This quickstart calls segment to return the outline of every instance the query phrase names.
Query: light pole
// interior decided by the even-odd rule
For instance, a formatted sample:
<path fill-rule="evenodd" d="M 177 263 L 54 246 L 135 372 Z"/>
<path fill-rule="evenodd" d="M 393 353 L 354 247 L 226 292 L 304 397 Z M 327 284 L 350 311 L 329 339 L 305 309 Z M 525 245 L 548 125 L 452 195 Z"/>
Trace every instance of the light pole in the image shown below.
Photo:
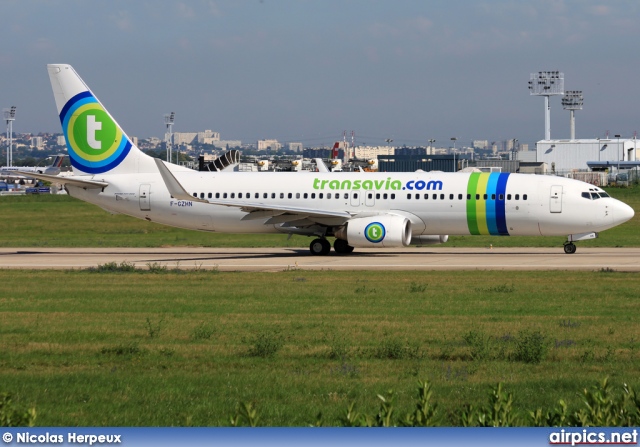
<path fill-rule="evenodd" d="M 621 136 L 622 135 L 617 134 L 613 136 L 617 139 L 617 147 L 619 155 L 618 168 L 618 172 L 619 174 L 620 166 L 620 147 L 619 140 Z M 622 153 L 622 158 L 624 162 L 624 150 Z"/>
<path fill-rule="evenodd" d="M 432 155 L 434 150 L 433 146 L 436 141 L 435 139 L 430 139 L 428 140 L 429 144 L 429 150 L 428 155 Z"/>
<path fill-rule="evenodd" d="M 575 141 L 575 110 L 582 110 L 583 106 L 583 91 L 566 91 L 564 96 L 562 99 L 562 105 L 564 109 L 570 111 L 570 139 Z"/>
<path fill-rule="evenodd" d="M 454 172 L 457 172 L 456 157 L 456 143 L 457 137 L 451 137 L 451 141 L 453 141 L 453 156 L 454 168 Z"/>
<path fill-rule="evenodd" d="M 172 163 L 172 146 L 173 126 L 175 118 L 175 113 L 171 112 L 170 114 L 164 114 L 165 127 L 166 126 L 165 140 L 167 152 L 167 157 L 166 159 L 168 163 Z"/>
<path fill-rule="evenodd" d="M 8 141 L 7 160 L 7 166 L 10 167 L 12 166 L 12 124 L 15 119 L 16 106 L 11 106 L 11 108 L 3 110 L 7 126 L 7 137 Z"/>
<path fill-rule="evenodd" d="M 390 143 L 391 143 L 395 140 L 388 138 L 384 141 L 387 143 L 387 155 L 390 155 Z"/>
<path fill-rule="evenodd" d="M 518 139 L 513 139 L 512 142 L 512 160 L 516 160 L 517 146 Z"/>
<path fill-rule="evenodd" d="M 543 71 L 536 73 L 531 73 L 528 88 L 530 92 L 530 95 L 544 96 L 545 102 L 545 140 L 550 140 L 550 116 L 549 97 L 553 95 L 564 95 L 564 73 L 557 71 Z"/>

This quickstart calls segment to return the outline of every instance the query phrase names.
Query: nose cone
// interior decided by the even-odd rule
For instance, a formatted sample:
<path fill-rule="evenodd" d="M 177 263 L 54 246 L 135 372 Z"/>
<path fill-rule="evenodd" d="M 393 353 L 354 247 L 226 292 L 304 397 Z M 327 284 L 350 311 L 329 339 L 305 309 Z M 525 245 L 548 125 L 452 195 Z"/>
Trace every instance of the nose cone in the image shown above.
<path fill-rule="evenodd" d="M 620 201 L 616 201 L 616 205 L 614 206 L 613 213 L 613 218 L 615 225 L 618 225 L 628 221 L 634 217 L 635 213 L 633 209 L 628 205 Z"/>

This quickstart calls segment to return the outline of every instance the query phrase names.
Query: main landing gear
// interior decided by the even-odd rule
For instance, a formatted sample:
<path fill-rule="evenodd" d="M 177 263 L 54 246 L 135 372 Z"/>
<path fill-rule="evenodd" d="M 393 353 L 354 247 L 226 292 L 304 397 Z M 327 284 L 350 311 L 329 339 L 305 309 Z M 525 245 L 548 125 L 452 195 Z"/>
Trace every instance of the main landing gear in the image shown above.
<path fill-rule="evenodd" d="M 564 247 L 564 252 L 567 254 L 574 254 L 576 251 L 576 245 L 572 242 L 565 242 Z"/>
<path fill-rule="evenodd" d="M 328 255 L 331 249 L 331 245 L 326 239 L 322 238 L 317 238 L 312 241 L 309 247 L 311 254 L 317 256 L 321 256 Z M 340 239 L 336 239 L 334 243 L 334 249 L 337 254 L 343 255 L 352 253 L 355 247 L 348 245 L 347 241 Z"/>
<path fill-rule="evenodd" d="M 331 245 L 326 239 L 322 238 L 317 238 L 319 239 L 314 239 L 311 243 L 309 248 L 312 255 L 321 256 L 327 255 L 331 249 Z"/>

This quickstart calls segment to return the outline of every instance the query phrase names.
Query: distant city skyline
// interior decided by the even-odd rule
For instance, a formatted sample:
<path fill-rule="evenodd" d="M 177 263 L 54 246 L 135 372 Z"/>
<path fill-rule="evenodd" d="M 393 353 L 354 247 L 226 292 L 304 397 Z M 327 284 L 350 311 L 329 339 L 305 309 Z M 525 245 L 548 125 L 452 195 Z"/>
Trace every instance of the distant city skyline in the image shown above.
<path fill-rule="evenodd" d="M 71 0 L 6 0 L 0 3 L 0 15 L 8 19 L 0 32 L 0 108 L 17 106 L 14 132 L 61 132 L 46 70 L 46 63 L 71 63 L 127 133 L 142 138 L 164 135 L 164 113 L 176 112 L 174 131 L 183 133 L 213 128 L 223 140 L 301 142 L 305 146 L 322 146 L 341 139 L 342 131 L 355 131 L 357 143 L 377 145 L 390 138 L 398 145 L 427 145 L 430 138 L 445 146 L 453 136 L 463 143 L 479 139 L 499 141 L 515 138 L 529 145 L 544 138 L 543 98 L 529 96 L 527 85 L 530 73 L 557 69 L 565 74 L 565 89 L 584 91 L 584 110 L 576 111 L 576 138 L 604 137 L 606 131 L 631 138 L 640 125 L 636 111 L 640 96 L 635 80 L 639 65 L 635 48 L 640 36 L 640 4 L 634 1 L 548 0 L 529 2 L 506 0 L 452 2 L 408 0 L 401 2 L 366 0 L 312 2 L 293 0 L 190 1 L 86 2 Z M 551 97 L 551 138 L 569 138 L 569 112 L 562 109 L 560 97 Z"/>

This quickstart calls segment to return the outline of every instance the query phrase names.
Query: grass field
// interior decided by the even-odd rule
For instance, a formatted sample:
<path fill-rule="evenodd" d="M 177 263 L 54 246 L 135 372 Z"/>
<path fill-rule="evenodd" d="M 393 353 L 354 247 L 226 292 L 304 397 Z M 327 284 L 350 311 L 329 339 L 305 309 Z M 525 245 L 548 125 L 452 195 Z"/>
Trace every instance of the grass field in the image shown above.
<path fill-rule="evenodd" d="M 0 215 L 4 216 L 0 246 L 5 247 L 149 247 L 172 246 L 237 247 L 307 247 L 311 238 L 295 236 L 288 240 L 286 235 L 246 235 L 207 233 L 168 227 L 121 215 L 112 215 L 97 207 L 66 196 L 45 195 L 41 196 L 0 196 Z M 610 189 L 610 194 L 633 207 L 637 214 L 630 222 L 601 233 L 598 239 L 580 242 L 581 247 L 623 246 L 628 247 L 640 247 L 640 188 Z M 483 247 L 491 244 L 495 247 L 523 246 L 536 247 L 561 247 L 565 237 L 506 237 L 484 236 L 452 236 L 444 246 L 455 247 Z"/>
<path fill-rule="evenodd" d="M 580 405 L 579 391 L 607 377 L 618 387 L 624 382 L 640 388 L 639 274 L 608 272 L 323 272 L 293 271 L 274 273 L 171 272 L 159 269 L 159 273 L 93 273 L 86 271 L 0 271 L 3 290 L 0 300 L 0 390 L 13 392 L 18 405 L 37 407 L 37 426 L 138 426 L 227 425 L 239 402 L 253 403 L 260 417 L 260 425 L 297 426 L 312 424 L 321 411 L 323 424 L 333 425 L 353 401 L 359 410 L 375 413 L 379 402 L 377 395 L 395 389 L 397 412 L 411 411 L 418 379 L 430 379 L 443 424 L 456 424 L 456 413 L 463 405 L 484 403 L 491 387 L 500 381 L 514 396 L 514 406 L 519 415 L 539 407 L 550 408 L 562 397 L 572 409 Z M 521 341 L 529 334 L 537 334 L 546 354 L 537 360 L 522 357 Z"/>

